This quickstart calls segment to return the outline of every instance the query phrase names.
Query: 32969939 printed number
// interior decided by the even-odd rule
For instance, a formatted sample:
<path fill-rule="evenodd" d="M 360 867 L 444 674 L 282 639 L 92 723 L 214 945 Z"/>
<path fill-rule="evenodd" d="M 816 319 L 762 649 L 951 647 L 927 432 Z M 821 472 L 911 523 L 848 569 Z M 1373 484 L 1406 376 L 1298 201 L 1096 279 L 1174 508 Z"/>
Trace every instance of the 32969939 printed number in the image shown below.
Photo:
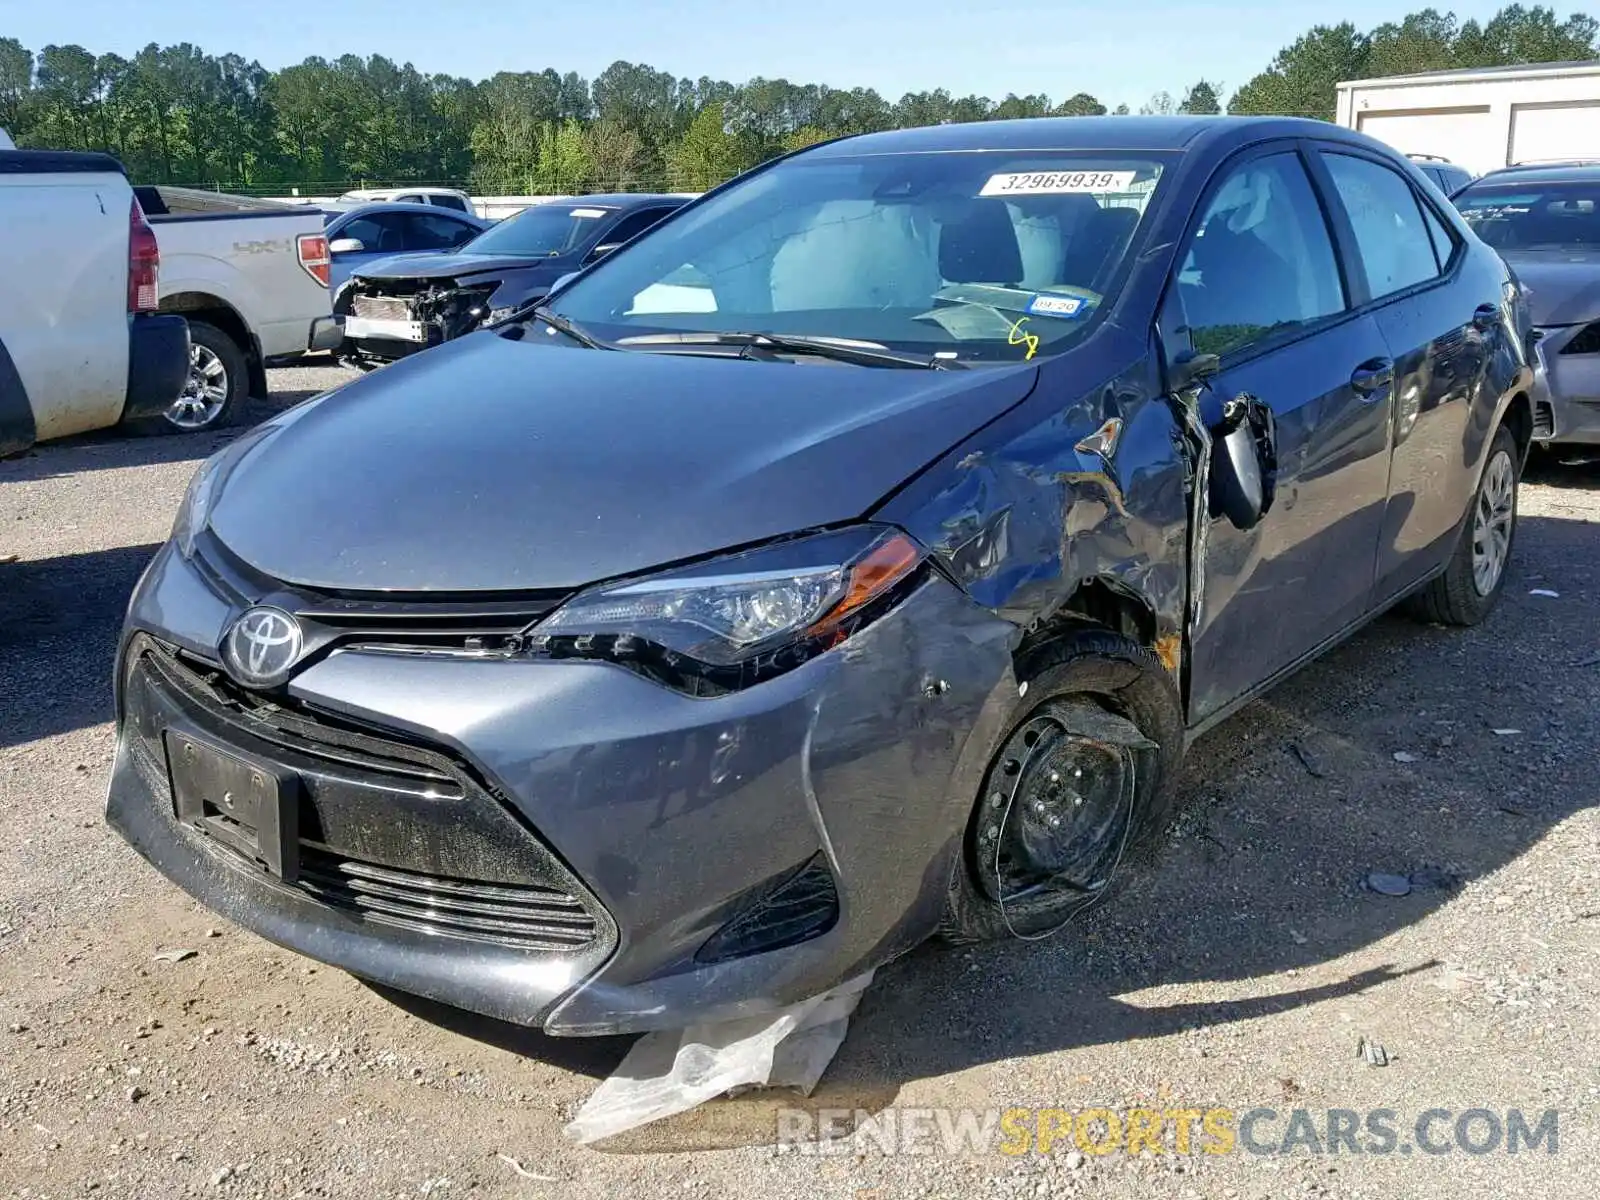
<path fill-rule="evenodd" d="M 1036 194 L 1106 193 L 1127 190 L 1137 173 L 1130 171 L 1073 171 L 1063 172 L 1004 173 L 991 176 L 980 192 L 981 196 Z"/>

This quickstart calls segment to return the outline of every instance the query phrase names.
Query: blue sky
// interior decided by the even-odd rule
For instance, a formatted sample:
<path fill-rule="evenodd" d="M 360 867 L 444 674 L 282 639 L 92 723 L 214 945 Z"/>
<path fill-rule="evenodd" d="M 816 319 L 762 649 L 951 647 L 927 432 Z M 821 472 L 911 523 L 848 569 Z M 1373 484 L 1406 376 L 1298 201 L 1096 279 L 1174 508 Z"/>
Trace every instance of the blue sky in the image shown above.
<path fill-rule="evenodd" d="M 381 54 L 427 71 L 481 78 L 500 70 L 574 69 L 590 79 L 615 59 L 642 62 L 678 75 L 743 80 L 758 75 L 847 87 L 873 86 L 892 101 L 906 91 L 945 87 L 957 94 L 1046 93 L 1058 100 L 1081 90 L 1135 108 L 1159 89 L 1175 93 L 1202 75 L 1235 88 L 1265 66 L 1278 49 L 1335 11 L 1364 29 L 1426 6 L 1426 0 L 1392 3 L 1350 0 L 1337 9 L 1301 0 L 1199 6 L 1168 0 L 1087 3 L 1082 0 L 968 0 L 802 0 L 764 9 L 753 0 L 619 0 L 590 4 L 512 0 L 340 0 L 329 4 L 277 3 L 270 0 L 78 0 L 61 4 L 0 0 L 0 36 L 14 36 L 35 50 L 49 43 L 79 43 L 94 51 L 130 54 L 149 42 L 192 42 L 213 53 L 236 52 L 276 69 L 312 55 Z M 1463 18 L 1491 16 L 1500 2 L 1447 4 Z M 1562 17 L 1576 6 L 1557 2 Z"/>

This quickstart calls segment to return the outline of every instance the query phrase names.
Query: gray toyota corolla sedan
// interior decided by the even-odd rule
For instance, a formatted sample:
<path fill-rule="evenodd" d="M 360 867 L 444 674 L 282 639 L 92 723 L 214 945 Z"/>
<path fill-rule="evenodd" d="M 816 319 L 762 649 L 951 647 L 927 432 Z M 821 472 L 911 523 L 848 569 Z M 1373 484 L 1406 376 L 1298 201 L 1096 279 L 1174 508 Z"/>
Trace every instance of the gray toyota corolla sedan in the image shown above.
<path fill-rule="evenodd" d="M 1445 624 L 1484 620 L 1503 588 L 1531 422 L 1527 313 L 1509 272 L 1408 161 L 1357 133 L 1296 120 L 1108 118 L 947 126 L 835 140 L 766 165 L 699 199 L 521 314 L 283 413 L 204 462 L 131 604 L 116 675 L 118 735 L 108 819 L 148 860 L 212 908 L 286 946 L 390 986 L 564 1035 L 622 1032 L 758 1013 L 816 994 L 941 932 L 955 939 L 1047 934 L 1105 894 L 1134 842 L 1163 825 L 1186 741 L 1397 601 Z"/>
<path fill-rule="evenodd" d="M 1456 197 L 1455 203 L 1476 233 L 1503 256 L 1527 291 L 1531 318 L 1537 331 L 1534 396 L 1535 440 L 1545 444 L 1600 445 L 1600 163 L 1509 168 L 1491 173 Z"/>

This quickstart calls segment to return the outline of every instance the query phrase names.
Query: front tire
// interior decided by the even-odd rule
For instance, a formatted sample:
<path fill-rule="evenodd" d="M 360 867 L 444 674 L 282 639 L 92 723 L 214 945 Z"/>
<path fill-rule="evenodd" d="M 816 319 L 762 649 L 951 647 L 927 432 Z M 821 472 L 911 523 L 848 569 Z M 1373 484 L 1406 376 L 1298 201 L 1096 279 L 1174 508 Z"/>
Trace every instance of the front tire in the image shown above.
<path fill-rule="evenodd" d="M 1501 597 L 1514 541 L 1521 458 L 1512 432 L 1502 425 L 1495 435 L 1459 541 L 1444 572 L 1406 602 L 1410 613 L 1432 623 L 1467 627 L 1478 624 L 1490 614 Z"/>
<path fill-rule="evenodd" d="M 1185 725 L 1176 685 L 1155 654 L 1124 636 L 1086 627 L 1051 643 L 1024 669 L 1028 685 L 1015 719 L 984 779 L 952 878 L 939 936 L 955 943 L 1047 935 L 1104 894 L 1131 850 L 1166 823 L 1183 754 Z"/>

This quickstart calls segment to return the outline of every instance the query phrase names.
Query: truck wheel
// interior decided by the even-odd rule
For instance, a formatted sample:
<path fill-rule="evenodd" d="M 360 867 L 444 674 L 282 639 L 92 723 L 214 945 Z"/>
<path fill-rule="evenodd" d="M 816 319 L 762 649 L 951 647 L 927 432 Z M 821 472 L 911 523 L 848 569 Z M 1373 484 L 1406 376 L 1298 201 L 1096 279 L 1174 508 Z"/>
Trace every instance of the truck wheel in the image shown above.
<path fill-rule="evenodd" d="M 1480 482 L 1458 544 L 1444 572 L 1407 600 L 1405 606 L 1413 616 L 1432 623 L 1462 626 L 1476 625 L 1487 617 L 1501 597 L 1514 540 L 1520 456 L 1512 432 L 1502 425 L 1493 438 Z"/>
<path fill-rule="evenodd" d="M 1185 720 L 1174 680 L 1152 652 L 1119 634 L 1087 628 L 1049 645 L 1026 670 L 1029 677 L 1016 719 L 989 768 L 971 818 L 953 875 L 939 936 L 959 944 L 1002 937 L 1044 937 L 1103 896 L 1130 850 L 1165 824 L 1184 747 Z"/>
<path fill-rule="evenodd" d="M 204 321 L 190 321 L 191 359 L 190 373 L 183 391 L 161 416 L 133 426 L 140 433 L 190 433 L 221 428 L 234 424 L 244 406 L 249 387 L 249 370 L 243 351 L 228 333 Z"/>

